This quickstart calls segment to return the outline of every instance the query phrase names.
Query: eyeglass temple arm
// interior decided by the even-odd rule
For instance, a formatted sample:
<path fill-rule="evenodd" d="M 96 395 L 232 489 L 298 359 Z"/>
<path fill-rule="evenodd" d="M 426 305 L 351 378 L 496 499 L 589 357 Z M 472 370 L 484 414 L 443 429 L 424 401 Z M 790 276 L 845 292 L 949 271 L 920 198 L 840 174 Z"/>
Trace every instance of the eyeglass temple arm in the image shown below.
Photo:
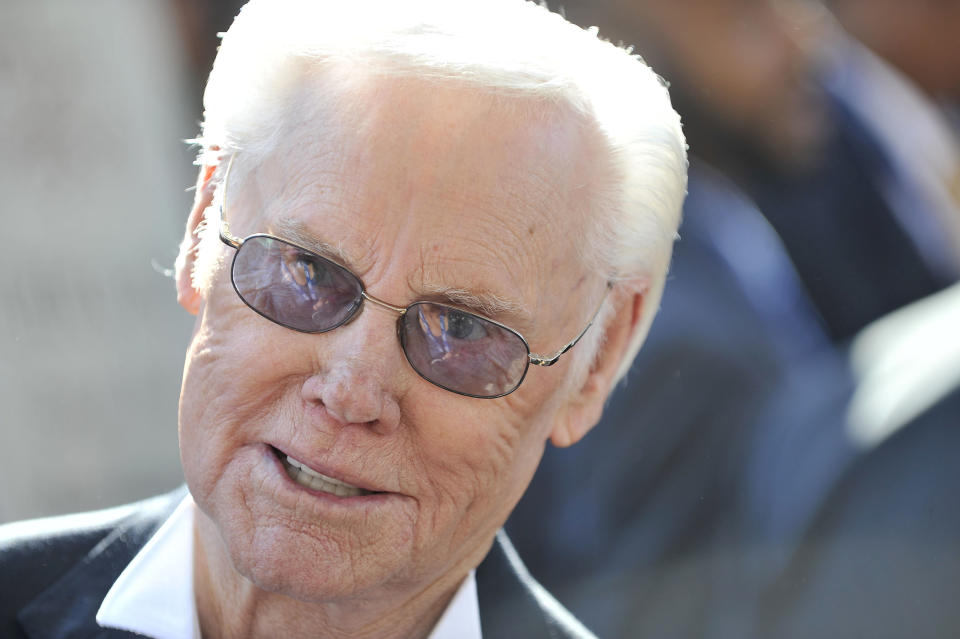
<path fill-rule="evenodd" d="M 561 356 L 575 346 L 592 326 L 596 319 L 609 293 L 613 286 L 613 283 L 608 281 L 606 290 L 600 302 L 588 323 L 578 336 L 551 356 L 544 356 L 531 353 L 528 358 L 531 364 L 544 367 L 552 366 L 558 361 Z"/>
<path fill-rule="evenodd" d="M 223 189 L 221 195 L 220 215 L 219 236 L 222 242 L 238 250 L 243 243 L 243 239 L 237 237 L 231 234 L 228 223 L 226 219 L 226 196 L 228 183 L 230 174 L 234 160 L 236 154 L 231 154 L 224 176 L 223 183 Z"/>

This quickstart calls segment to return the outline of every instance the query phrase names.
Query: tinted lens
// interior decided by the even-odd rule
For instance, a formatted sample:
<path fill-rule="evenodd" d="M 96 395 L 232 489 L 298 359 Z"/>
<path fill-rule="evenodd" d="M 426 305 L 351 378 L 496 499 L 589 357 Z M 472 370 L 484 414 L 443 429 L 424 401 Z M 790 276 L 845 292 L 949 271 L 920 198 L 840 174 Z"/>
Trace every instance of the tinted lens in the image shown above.
<path fill-rule="evenodd" d="M 362 302 L 362 285 L 358 278 L 342 267 L 320 256 L 274 237 L 255 235 L 245 239 L 235 255 L 232 272 L 233 284 L 241 299 L 254 310 L 268 319 L 293 329 L 305 332 L 324 332 L 340 326 L 352 316 Z"/>
<path fill-rule="evenodd" d="M 411 306 L 401 320 L 400 331 L 404 351 L 410 364 L 421 376 L 435 384 L 458 393 L 479 397 L 497 397 L 513 391 L 523 379 L 527 369 L 529 350 L 523 339 L 515 332 L 478 316 L 439 304 L 421 302 Z"/>

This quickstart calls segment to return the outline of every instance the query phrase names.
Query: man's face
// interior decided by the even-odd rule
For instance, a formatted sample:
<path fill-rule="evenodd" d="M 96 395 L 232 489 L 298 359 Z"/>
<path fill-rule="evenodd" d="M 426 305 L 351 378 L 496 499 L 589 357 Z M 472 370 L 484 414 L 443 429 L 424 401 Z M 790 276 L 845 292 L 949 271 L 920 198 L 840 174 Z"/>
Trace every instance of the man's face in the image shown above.
<path fill-rule="evenodd" d="M 246 307 L 231 288 L 227 258 L 212 275 L 187 356 L 180 408 L 181 451 L 186 478 L 196 502 L 217 528 L 237 569 L 260 587 L 311 601 L 407 594 L 448 574 L 460 574 L 483 558 L 492 537 L 526 487 L 553 428 L 571 397 L 570 362 L 531 371 L 516 393 L 494 400 L 466 398 L 443 390 L 418 377 L 406 361 L 396 336 L 396 315 L 368 302 L 355 320 L 327 334 L 300 334 L 269 322 Z M 523 333 L 535 353 L 557 350 L 586 324 L 604 282 L 584 268 L 580 255 L 596 153 L 575 118 L 546 105 L 534 119 L 473 90 L 444 88 L 411 79 L 364 81 L 333 96 L 305 87 L 282 128 L 283 144 L 230 187 L 229 216 L 234 234 L 271 233 L 335 247 L 339 260 L 362 279 L 371 295 L 401 307 L 419 299 L 460 302 L 472 296 L 501 302 L 493 318 Z M 281 460 L 286 454 L 322 474 L 373 493 L 342 498 L 292 481 Z"/>

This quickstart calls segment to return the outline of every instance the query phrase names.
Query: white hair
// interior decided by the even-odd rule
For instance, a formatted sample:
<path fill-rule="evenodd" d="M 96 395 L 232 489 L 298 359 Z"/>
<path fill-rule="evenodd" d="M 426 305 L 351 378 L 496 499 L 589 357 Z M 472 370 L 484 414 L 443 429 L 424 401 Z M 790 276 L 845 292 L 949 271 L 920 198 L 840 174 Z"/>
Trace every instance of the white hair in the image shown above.
<path fill-rule="evenodd" d="M 225 34 L 206 88 L 199 162 L 213 166 L 223 157 L 242 150 L 245 162 L 255 162 L 275 148 L 290 96 L 307 70 L 346 63 L 368 74 L 408 75 L 440 82 L 465 83 L 490 92 L 537 98 L 570 108 L 591 122 L 609 153 L 610 178 L 604 191 L 593 197 L 591 243 L 583 251 L 588 263 L 609 279 L 646 288 L 644 315 L 637 335 L 623 356 L 618 377 L 627 371 L 643 340 L 659 302 L 686 189 L 686 148 L 679 121 L 662 80 L 637 56 L 598 37 L 595 29 L 583 30 L 534 2 L 513 0 L 253 0 L 246 5 Z M 595 353 L 603 335 L 595 327 L 586 344 L 577 350 Z M 605 313 L 601 313 L 597 325 L 604 326 Z"/>

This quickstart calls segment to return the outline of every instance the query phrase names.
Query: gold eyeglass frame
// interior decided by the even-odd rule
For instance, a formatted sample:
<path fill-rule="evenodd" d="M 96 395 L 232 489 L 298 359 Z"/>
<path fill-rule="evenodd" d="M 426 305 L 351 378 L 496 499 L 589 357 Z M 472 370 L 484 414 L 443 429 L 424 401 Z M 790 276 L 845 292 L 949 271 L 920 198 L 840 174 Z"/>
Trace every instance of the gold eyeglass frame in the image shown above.
<path fill-rule="evenodd" d="M 428 302 L 434 305 L 448 308 L 467 315 L 476 317 L 508 331 L 518 337 L 527 351 L 527 364 L 517 383 L 508 391 L 494 395 L 477 395 L 455 390 L 428 378 L 413 366 L 406 353 L 404 339 L 400 331 L 400 321 L 398 321 L 398 334 L 405 357 L 415 372 L 429 383 L 459 395 L 484 399 L 495 399 L 512 393 L 522 384 L 531 365 L 546 367 L 554 365 L 560 357 L 572 348 L 579 342 L 594 323 L 613 285 L 612 281 L 608 281 L 606 291 L 589 321 L 579 334 L 552 355 L 541 355 L 530 352 L 529 344 L 521 333 L 503 324 L 472 311 L 467 311 L 451 305 L 435 302 Z M 359 282 L 361 299 L 368 301 L 379 307 L 395 312 L 402 318 L 410 308 L 425 301 L 415 301 L 406 307 L 395 306 L 368 294 L 363 280 L 349 269 L 326 256 L 321 256 L 309 249 L 289 240 L 265 233 L 252 234 L 246 238 L 239 238 L 230 232 L 226 216 L 227 187 L 236 152 L 230 156 L 223 178 L 223 188 L 220 207 L 219 236 L 223 243 L 238 251 L 247 239 L 254 237 L 267 237 L 297 248 L 334 264 L 345 270 Z M 231 264 L 231 282 L 240 299 L 255 312 L 269 321 L 294 331 L 310 334 L 328 332 L 348 323 L 358 316 L 362 310 L 362 302 L 357 304 L 357 308 L 344 320 L 329 328 L 319 331 L 305 331 L 286 324 L 266 315 L 250 304 L 238 290 L 234 281 Z"/>

